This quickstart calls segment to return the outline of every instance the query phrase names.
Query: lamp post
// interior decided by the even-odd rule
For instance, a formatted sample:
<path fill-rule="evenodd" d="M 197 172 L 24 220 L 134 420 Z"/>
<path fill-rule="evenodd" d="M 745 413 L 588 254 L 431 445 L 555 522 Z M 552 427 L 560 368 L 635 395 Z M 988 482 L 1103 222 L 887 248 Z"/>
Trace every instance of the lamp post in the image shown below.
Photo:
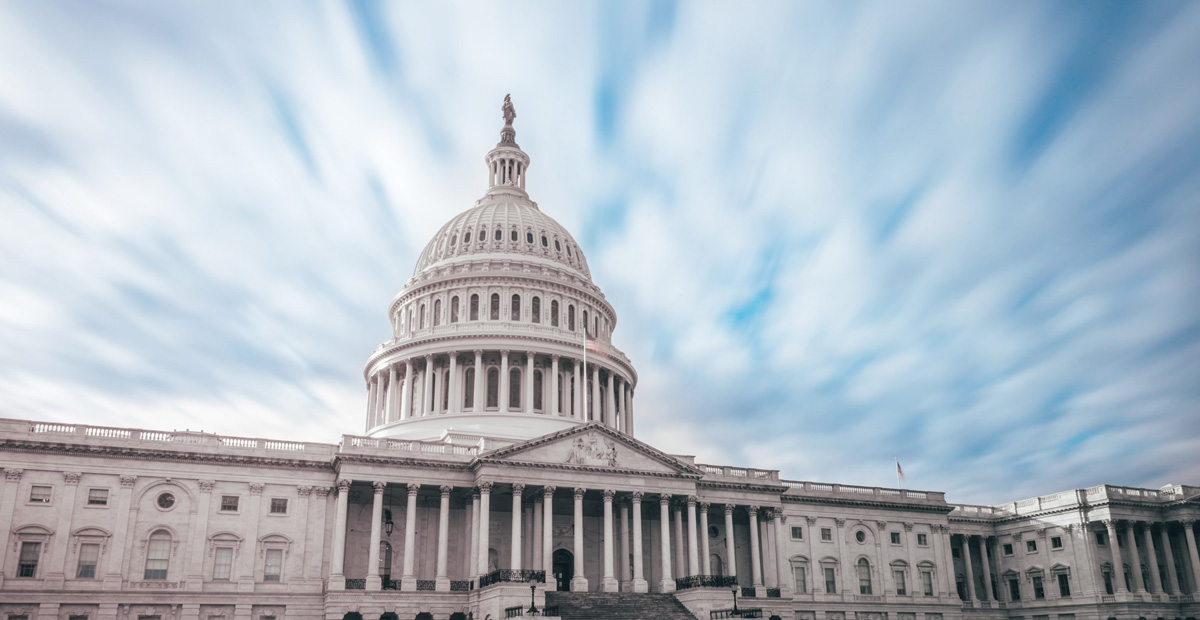
<path fill-rule="evenodd" d="M 738 588 L 736 583 L 731 587 L 733 598 L 733 617 L 740 617 L 737 606 L 737 598 Z"/>
<path fill-rule="evenodd" d="M 531 591 L 531 603 L 530 608 L 526 611 L 530 615 L 536 615 L 539 611 L 535 604 L 536 583 L 537 585 L 536 577 L 530 576 L 529 583 Z"/>

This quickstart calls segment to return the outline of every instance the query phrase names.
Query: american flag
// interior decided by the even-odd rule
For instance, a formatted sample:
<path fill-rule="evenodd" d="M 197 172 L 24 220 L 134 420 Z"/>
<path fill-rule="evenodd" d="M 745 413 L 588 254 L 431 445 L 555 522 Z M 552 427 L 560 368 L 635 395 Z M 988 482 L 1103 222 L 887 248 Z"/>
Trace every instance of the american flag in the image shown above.
<path fill-rule="evenodd" d="M 898 483 L 901 481 L 905 481 L 906 479 L 905 475 L 897 458 L 895 462 L 896 462 L 896 470 Z"/>

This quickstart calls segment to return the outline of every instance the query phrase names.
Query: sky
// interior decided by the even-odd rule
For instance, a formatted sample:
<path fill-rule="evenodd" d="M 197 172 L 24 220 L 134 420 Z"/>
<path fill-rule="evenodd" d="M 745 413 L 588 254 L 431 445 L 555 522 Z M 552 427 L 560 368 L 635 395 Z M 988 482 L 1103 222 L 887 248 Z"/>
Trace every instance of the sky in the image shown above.
<path fill-rule="evenodd" d="M 701 462 L 779 469 L 785 479 L 894 487 L 898 458 L 911 488 L 945 491 L 950 502 L 993 504 L 1102 483 L 1147 487 L 1200 483 L 1200 47 L 1200 3 L 904 2 L 602 2 L 36 2 L 0 0 L 0 417 L 331 442 L 362 431 L 365 410 L 364 361 L 391 334 L 386 311 L 431 235 L 487 189 L 483 155 L 497 143 L 503 96 L 512 93 L 519 143 L 532 159 L 527 187 L 540 208 L 574 233 L 618 318 L 614 339 L 638 370 L 636 437 Z"/>

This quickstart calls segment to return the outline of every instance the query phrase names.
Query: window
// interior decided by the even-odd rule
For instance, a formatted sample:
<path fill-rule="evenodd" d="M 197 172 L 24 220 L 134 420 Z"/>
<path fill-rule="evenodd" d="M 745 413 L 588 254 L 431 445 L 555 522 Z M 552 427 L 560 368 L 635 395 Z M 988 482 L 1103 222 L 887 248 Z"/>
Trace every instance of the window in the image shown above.
<path fill-rule="evenodd" d="M 29 500 L 30 503 L 48 504 L 51 502 L 52 492 L 52 487 L 48 486 L 34 485 L 31 489 Z"/>
<path fill-rule="evenodd" d="M 476 294 L 472 294 L 469 303 L 469 320 L 474 321 L 479 320 L 479 296 Z"/>
<path fill-rule="evenodd" d="M 450 237 L 450 246 L 452 247 L 456 245 L 457 239 L 457 235 L 455 235 Z"/>
<path fill-rule="evenodd" d="M 927 546 L 928 544 L 927 534 L 921 533 L 917 533 L 917 542 L 918 546 Z"/>
<path fill-rule="evenodd" d="M 510 409 L 520 409 L 521 405 L 521 394 L 522 390 L 521 371 L 516 368 L 510 369 L 509 386 L 510 392 L 508 396 L 509 401 L 508 405 Z"/>
<path fill-rule="evenodd" d="M 492 294 L 490 300 L 490 320 L 499 320 L 500 312 L 500 298 L 499 294 Z"/>
<path fill-rule="evenodd" d="M 923 592 L 925 596 L 934 596 L 933 585 L 933 575 L 931 571 L 922 571 L 921 573 Z"/>
<path fill-rule="evenodd" d="M 798 526 L 792 526 L 791 529 L 791 538 L 795 540 L 803 540 L 803 532 L 802 527 Z"/>
<path fill-rule="evenodd" d="M 586 309 L 582 311 L 582 316 L 583 328 L 586 334 L 588 330 L 587 322 L 588 324 L 589 314 Z"/>
<path fill-rule="evenodd" d="M 451 308 L 450 321 L 452 323 L 457 323 L 459 320 L 459 312 L 460 304 L 458 295 L 451 298 L 450 310 Z"/>
<path fill-rule="evenodd" d="M 472 409 L 474 406 L 474 396 L 475 368 L 466 368 L 463 390 L 464 391 L 463 408 L 465 409 Z"/>
<path fill-rule="evenodd" d="M 556 300 L 552 300 L 551 305 L 551 311 L 550 322 L 552 327 L 559 327 L 559 302 Z"/>
<path fill-rule="evenodd" d="M 498 227 L 494 232 L 494 240 L 498 241 L 502 240 L 502 232 Z"/>
<path fill-rule="evenodd" d="M 213 571 L 213 580 L 230 580 L 233 553 L 233 549 L 229 547 L 223 547 L 215 549 Z"/>
<path fill-rule="evenodd" d="M 283 556 L 283 549 L 267 549 L 265 555 L 264 581 L 279 581 L 280 579 Z"/>
<path fill-rule="evenodd" d="M 1045 598 L 1043 583 L 1042 577 L 1038 576 L 1032 578 L 1033 587 L 1035 596 L 1035 599 L 1040 600 Z"/>
<path fill-rule="evenodd" d="M 907 595 L 905 573 L 903 570 L 894 570 L 894 577 L 896 585 L 896 594 L 902 596 Z"/>
<path fill-rule="evenodd" d="M 515 242 L 519 240 L 519 234 L 517 230 L 513 229 L 510 234 L 510 240 L 514 242 Z"/>
<path fill-rule="evenodd" d="M 96 489 L 94 488 L 89 490 L 87 505 L 92 506 L 107 506 L 109 490 L 107 489 Z"/>
<path fill-rule="evenodd" d="M 1009 580 L 1010 599 L 1013 601 L 1017 601 L 1021 600 L 1021 594 L 1019 580 L 1020 579 L 1014 578 Z"/>
<path fill-rule="evenodd" d="M 96 567 L 98 561 L 100 545 L 95 543 L 88 543 L 79 545 L 79 553 L 76 577 L 80 579 L 94 579 Z"/>
<path fill-rule="evenodd" d="M 866 535 L 864 531 L 860 530 L 855 533 L 855 540 L 860 543 L 865 543 L 866 539 Z"/>
<path fill-rule="evenodd" d="M 554 243 L 556 251 L 561 252 L 562 250 L 561 244 L 557 238 Z"/>
<path fill-rule="evenodd" d="M 172 543 L 170 535 L 166 531 L 158 530 L 152 534 L 148 540 L 144 579 L 149 580 L 163 580 L 167 578 L 167 574 Z"/>
<path fill-rule="evenodd" d="M 470 242 L 471 238 L 471 231 L 466 231 L 464 234 L 463 238 L 464 240 L 464 244 L 468 244 Z"/>
<path fill-rule="evenodd" d="M 498 408 L 498 368 L 489 368 L 487 374 L 487 395 L 486 406 L 490 408 Z"/>
<path fill-rule="evenodd" d="M 284 498 L 272 498 L 271 501 L 269 511 L 270 514 L 287 514 L 288 508 L 288 499 Z"/>
<path fill-rule="evenodd" d="M 1106 532 L 1099 532 L 1095 532 L 1096 545 L 1100 546 L 1106 546 L 1107 543 L 1106 538 Z"/>
<path fill-rule="evenodd" d="M 1070 597 L 1069 575 L 1065 574 L 1058 574 L 1057 576 L 1059 591 L 1061 597 Z"/>
<path fill-rule="evenodd" d="M 165 510 L 170 510 L 175 506 L 176 500 L 175 496 L 171 493 L 165 492 L 158 495 L 156 499 L 156 503 L 159 508 Z"/>
<path fill-rule="evenodd" d="M 831 528 L 821 528 L 821 541 L 832 541 L 832 532 Z"/>
<path fill-rule="evenodd" d="M 1058 536 L 1054 536 L 1056 537 L 1051 537 L 1050 541 L 1052 549 L 1062 549 L 1063 547 L 1062 538 Z"/>
<path fill-rule="evenodd" d="M 1112 580 L 1112 576 L 1111 572 L 1103 572 L 1105 585 L 1106 594 L 1110 595 L 1114 595 L 1114 588 Z"/>
<path fill-rule="evenodd" d="M 233 495 L 222 495 L 221 502 L 220 511 L 225 512 L 237 512 L 239 507 L 239 496 Z"/>
<path fill-rule="evenodd" d="M 807 594 L 806 567 L 798 565 L 793 567 L 794 585 L 794 593 L 799 594 Z"/>
<path fill-rule="evenodd" d="M 440 326 L 441 322 L 442 308 L 442 303 L 440 299 L 434 302 L 433 326 Z"/>
<path fill-rule="evenodd" d="M 40 556 L 41 546 L 41 542 L 30 542 L 26 541 L 21 543 L 18 565 L 18 570 L 17 577 L 22 578 L 32 578 L 36 576 L 37 567 Z"/>
<path fill-rule="evenodd" d="M 568 307 L 568 327 L 569 331 L 575 331 L 575 308 L 572 303 Z"/>
<path fill-rule="evenodd" d="M 901 537 L 899 532 L 891 532 L 890 535 L 891 544 L 896 545 L 901 544 Z"/>
<path fill-rule="evenodd" d="M 531 323 L 541 323 L 541 311 L 540 298 L 535 296 L 531 301 Z"/>
<path fill-rule="evenodd" d="M 418 315 L 419 319 L 419 328 L 423 330 L 426 326 L 426 307 L 424 303 L 419 305 L 419 311 Z"/>
<path fill-rule="evenodd" d="M 535 410 L 541 410 L 544 408 L 543 399 L 543 374 L 541 370 L 534 370 L 533 406 Z"/>
<path fill-rule="evenodd" d="M 1037 551 L 1037 544 L 1035 540 L 1026 541 L 1027 553 L 1033 553 Z"/>
<path fill-rule="evenodd" d="M 836 593 L 837 591 L 835 576 L 835 569 L 832 567 L 824 567 L 825 592 L 830 593 Z"/>
<path fill-rule="evenodd" d="M 527 232 L 526 235 L 526 239 L 528 244 L 533 244 L 534 240 L 534 236 L 533 236 L 532 232 Z"/>
<path fill-rule="evenodd" d="M 519 321 L 521 317 L 521 299 L 519 295 L 514 294 L 511 299 L 510 320 L 515 321 Z"/>
<path fill-rule="evenodd" d="M 861 558 L 857 564 L 857 574 L 859 582 L 860 595 L 872 595 L 871 575 L 869 561 L 865 558 Z"/>
<path fill-rule="evenodd" d="M 1011 556 L 1014 552 L 1012 543 L 1005 543 L 1002 547 L 1002 553 L 1006 556 Z"/>

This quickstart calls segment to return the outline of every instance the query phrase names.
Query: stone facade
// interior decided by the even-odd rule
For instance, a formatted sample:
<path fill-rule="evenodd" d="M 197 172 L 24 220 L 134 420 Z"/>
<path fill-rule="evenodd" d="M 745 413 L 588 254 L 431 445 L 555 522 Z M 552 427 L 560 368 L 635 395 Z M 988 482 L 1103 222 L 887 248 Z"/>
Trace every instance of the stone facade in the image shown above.
<path fill-rule="evenodd" d="M 1099 486 L 991 507 L 947 504 L 943 493 L 785 480 L 776 471 L 697 463 L 690 456 L 665 454 L 633 437 L 637 371 L 611 341 L 617 315 L 591 279 L 585 258 L 570 235 L 529 200 L 524 188 L 530 158 L 516 145 L 509 103 L 500 143 L 487 157 L 489 191 L 478 203 L 443 227 L 420 256 L 415 274 L 388 308 L 393 335 L 371 355 L 365 368 L 366 432 L 329 444 L 0 419 L 0 533 L 0 620 L 299 620 L 498 619 L 516 613 L 530 601 L 545 608 L 547 590 L 672 593 L 699 618 L 729 617 L 731 606 L 795 620 L 1087 620 L 1194 617 L 1200 582 L 1195 526 L 1200 514 L 1200 488 L 1174 484 L 1157 490 Z"/>

